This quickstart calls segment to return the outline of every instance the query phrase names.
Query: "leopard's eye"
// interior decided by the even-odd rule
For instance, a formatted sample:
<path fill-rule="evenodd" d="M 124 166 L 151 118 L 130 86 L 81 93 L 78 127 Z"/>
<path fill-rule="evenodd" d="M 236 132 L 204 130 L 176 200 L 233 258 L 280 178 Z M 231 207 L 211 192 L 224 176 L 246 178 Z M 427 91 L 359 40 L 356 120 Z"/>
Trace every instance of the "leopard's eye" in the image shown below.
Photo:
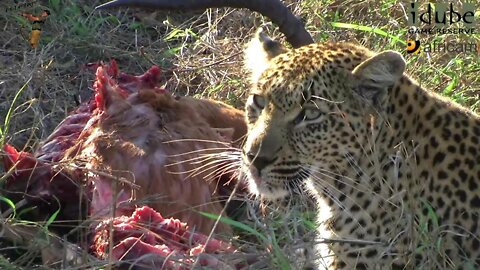
<path fill-rule="evenodd" d="M 293 122 L 295 125 L 299 124 L 304 121 L 310 121 L 318 119 L 322 114 L 321 111 L 314 109 L 303 109 L 294 120 Z"/>
<path fill-rule="evenodd" d="M 312 120 L 315 120 L 319 118 L 322 114 L 321 111 L 320 111 L 316 109 L 306 109 L 305 112 L 305 119 L 303 119 L 308 121 Z"/>
<path fill-rule="evenodd" d="M 266 105 L 266 99 L 262 96 L 254 94 L 253 97 L 253 102 L 255 106 L 259 109 L 264 109 L 264 108 Z"/>
<path fill-rule="evenodd" d="M 294 120 L 293 123 L 294 124 L 296 125 L 304 121 L 305 119 L 305 110 L 302 110 Z"/>

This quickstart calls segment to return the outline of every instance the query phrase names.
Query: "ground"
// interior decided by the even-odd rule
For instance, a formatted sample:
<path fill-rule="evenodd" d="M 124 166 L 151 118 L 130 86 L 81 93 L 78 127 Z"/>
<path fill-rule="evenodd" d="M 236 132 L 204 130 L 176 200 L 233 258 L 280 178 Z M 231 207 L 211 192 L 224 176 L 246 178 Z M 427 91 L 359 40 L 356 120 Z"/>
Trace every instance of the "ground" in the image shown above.
<path fill-rule="evenodd" d="M 86 64 L 102 60 L 116 59 L 121 69 L 132 74 L 142 73 L 154 64 L 164 68 L 166 89 L 179 94 L 219 99 L 239 108 L 243 107 L 248 87 L 242 61 L 243 46 L 259 26 L 264 26 L 271 36 L 283 39 L 274 25 L 269 24 L 269 20 L 247 10 L 223 9 L 211 9 L 204 12 L 157 12 L 124 8 L 108 11 L 95 11 L 93 7 L 106 1 L 95 0 L 63 1 L 58 0 L 38 1 L 20 1 L 6 0 L 0 3 L 0 27 L 2 31 L 0 38 L 0 146 L 4 143 L 10 143 L 21 149 L 32 150 L 41 140 L 46 138 L 57 124 L 80 102 L 90 97 L 93 73 Z M 451 34 L 445 35 L 409 34 L 407 23 L 407 5 L 393 0 L 343 1 L 313 0 L 294 1 L 285 1 L 293 12 L 301 17 L 315 41 L 335 40 L 358 43 L 377 51 L 391 49 L 401 52 L 407 61 L 407 71 L 423 86 L 447 96 L 477 112 L 480 112 L 480 35 Z M 267 254 L 266 247 L 275 246 L 278 241 L 281 250 L 271 253 L 272 262 L 285 269 L 290 267 L 281 254 L 291 254 L 292 245 L 281 245 L 300 238 L 295 223 L 303 223 L 307 228 L 312 225 L 308 220 L 308 213 L 299 215 L 294 211 L 289 211 L 289 215 L 280 218 L 274 211 L 264 217 L 268 226 L 261 226 L 264 222 L 253 221 L 244 225 L 256 232 L 252 234 L 252 243 L 243 244 Z M 418 40 L 423 44 L 462 43 L 476 43 L 478 52 L 437 52 L 410 54 L 406 53 L 406 40 Z M 44 22 L 38 46 L 33 50 L 28 41 L 32 25 L 20 12 L 29 12 L 37 16 L 46 7 L 51 12 Z M 15 264 L 0 263 L 6 267 L 13 268 Z M 33 3 L 21 8 L 18 3 Z M 21 264 L 26 267 L 25 259 Z"/>

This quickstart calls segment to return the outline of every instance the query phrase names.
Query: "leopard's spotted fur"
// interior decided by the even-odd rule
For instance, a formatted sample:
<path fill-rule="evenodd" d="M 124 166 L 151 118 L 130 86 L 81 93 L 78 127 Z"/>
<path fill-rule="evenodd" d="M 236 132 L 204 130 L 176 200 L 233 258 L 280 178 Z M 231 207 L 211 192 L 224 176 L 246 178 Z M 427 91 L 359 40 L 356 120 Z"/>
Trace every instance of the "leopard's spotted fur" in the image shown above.
<path fill-rule="evenodd" d="M 251 191 L 267 198 L 284 197 L 291 189 L 306 185 L 318 201 L 319 242 L 317 267 L 321 269 L 474 269 L 480 269 L 480 116 L 424 88 L 404 74 L 405 62 L 400 54 L 390 51 L 376 54 L 362 47 L 346 43 L 311 44 L 294 50 L 279 49 L 277 44 L 260 33 L 248 50 L 258 54 L 249 58 L 253 79 L 253 86 L 247 104 L 248 135 L 243 150 L 243 171 L 247 176 Z"/>

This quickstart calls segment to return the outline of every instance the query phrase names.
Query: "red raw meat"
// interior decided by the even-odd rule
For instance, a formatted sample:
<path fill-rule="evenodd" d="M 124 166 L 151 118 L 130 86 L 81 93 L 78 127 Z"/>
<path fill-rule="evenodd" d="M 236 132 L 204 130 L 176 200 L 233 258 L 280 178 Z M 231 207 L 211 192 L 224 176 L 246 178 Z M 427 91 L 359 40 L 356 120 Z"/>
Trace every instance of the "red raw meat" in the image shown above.
<path fill-rule="evenodd" d="M 114 260 L 133 261 L 137 261 L 136 267 L 142 267 L 148 269 L 184 269 L 190 269 L 198 257 L 198 266 L 210 267 L 212 269 L 227 265 L 214 255 L 223 252 L 233 253 L 237 250 L 227 243 L 214 239 L 207 241 L 207 237 L 201 234 L 191 232 L 184 223 L 172 218 L 164 219 L 159 213 L 148 207 L 142 207 L 135 210 L 131 217 L 125 216 L 111 220 L 105 220 L 97 226 L 93 244 L 94 252 L 101 258 L 107 259 L 109 254 L 110 241 L 109 237 L 110 233 L 110 226 L 113 226 L 114 235 L 111 253 Z M 144 260 L 137 260 L 147 254 L 152 255 Z"/>

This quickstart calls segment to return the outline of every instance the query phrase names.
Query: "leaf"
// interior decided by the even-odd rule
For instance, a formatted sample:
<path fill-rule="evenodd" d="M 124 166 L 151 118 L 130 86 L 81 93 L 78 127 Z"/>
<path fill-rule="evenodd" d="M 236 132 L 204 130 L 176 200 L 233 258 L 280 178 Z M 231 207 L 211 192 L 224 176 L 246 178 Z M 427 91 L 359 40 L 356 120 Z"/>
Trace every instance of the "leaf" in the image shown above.
<path fill-rule="evenodd" d="M 58 208 L 57 211 L 56 211 L 50 216 L 45 225 L 45 228 L 49 228 L 47 227 L 53 223 L 53 221 L 55 221 L 60 211 L 60 208 Z"/>
<path fill-rule="evenodd" d="M 226 217 L 221 216 L 219 217 L 218 215 L 210 213 L 200 211 L 199 213 L 204 216 L 211 219 L 215 220 L 219 219 L 220 221 L 221 222 L 232 226 L 238 228 L 251 234 L 254 235 L 260 239 L 267 242 L 268 240 L 265 236 L 258 232 L 254 229 L 240 222 L 231 219 Z"/>
<path fill-rule="evenodd" d="M 452 79 L 446 87 L 444 88 L 443 93 L 447 95 L 451 94 L 453 90 L 457 87 L 458 83 L 458 76 L 456 74 L 452 73 L 448 74 L 451 75 Z"/>
<path fill-rule="evenodd" d="M 49 0 L 49 7 L 50 7 L 56 11 L 60 10 L 60 0 Z"/>
<path fill-rule="evenodd" d="M 33 211 L 37 208 L 36 206 L 32 206 L 32 207 L 25 208 L 20 210 L 18 213 L 18 219 L 22 219 L 24 215 L 28 214 L 28 213 Z"/>
<path fill-rule="evenodd" d="M 437 214 L 436 214 L 434 209 L 433 208 L 430 204 L 430 203 L 426 201 L 422 201 L 424 205 L 428 212 L 427 213 L 427 218 L 432 221 L 434 228 L 438 228 L 439 227 L 439 223 Z"/>
<path fill-rule="evenodd" d="M 128 28 L 131 29 L 135 30 L 135 29 L 139 30 L 137 29 L 141 29 L 143 28 L 143 24 L 140 22 L 131 22 L 133 23 L 129 24 Z"/>
<path fill-rule="evenodd" d="M 166 41 L 170 41 L 176 38 L 180 37 L 184 37 L 185 35 L 184 31 L 180 29 L 174 29 L 163 39 Z"/>
<path fill-rule="evenodd" d="M 14 203 L 9 199 L 5 197 L 1 196 L 0 195 L 0 200 L 8 204 L 13 210 L 13 214 L 12 218 L 15 218 L 16 214 L 16 207 Z"/>

